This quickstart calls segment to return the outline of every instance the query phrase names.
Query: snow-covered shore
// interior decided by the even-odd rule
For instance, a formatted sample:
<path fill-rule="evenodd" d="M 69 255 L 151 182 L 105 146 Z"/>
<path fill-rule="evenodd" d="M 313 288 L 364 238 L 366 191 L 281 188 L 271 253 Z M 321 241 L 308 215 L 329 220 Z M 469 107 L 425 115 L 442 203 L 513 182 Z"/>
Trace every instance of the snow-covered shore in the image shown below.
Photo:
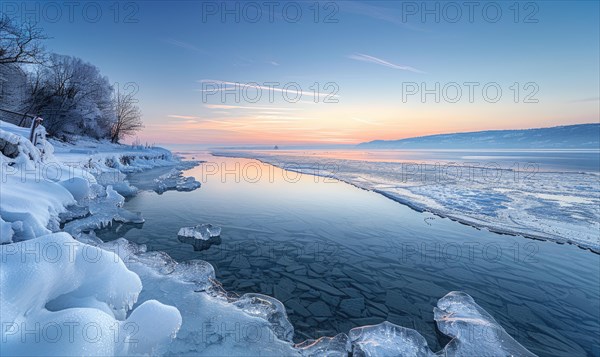
<path fill-rule="evenodd" d="M 387 323 L 359 328 L 331 337 L 292 345 L 294 331 L 282 303 L 273 298 L 258 294 L 247 294 L 240 297 L 228 295 L 215 279 L 214 267 L 201 260 L 177 262 L 162 252 L 152 251 L 121 238 L 110 242 L 101 242 L 93 231 L 115 221 L 143 223 L 142 215 L 122 209 L 125 196 L 138 192 L 126 179 L 127 173 L 159 167 L 172 167 L 173 170 L 157 179 L 155 189 L 158 193 L 168 189 L 187 191 L 200 186 L 195 180 L 181 177 L 181 170 L 195 164 L 182 162 L 165 149 L 122 146 L 82 139 L 74 144 L 43 140 L 43 130 L 39 133 L 42 140 L 35 146 L 27 139 L 29 131 L 0 121 L 0 164 L 2 168 L 2 183 L 0 191 L 0 223 L 2 239 L 1 251 L 0 300 L 2 339 L 0 355 L 103 355 L 312 356 L 371 356 L 433 356 L 432 352 L 418 331 Z M 493 355 L 532 355 L 505 332 L 493 318 L 464 293 L 450 292 L 433 307 L 440 331 L 452 338 L 441 353 L 450 356 L 484 352 Z"/>
<path fill-rule="evenodd" d="M 219 151 L 212 154 L 220 156 L 250 158 L 291 171 L 334 178 L 360 188 L 376 192 L 419 211 L 427 211 L 472 226 L 503 234 L 520 235 L 531 238 L 555 241 L 561 243 L 571 243 L 600 253 L 600 177 L 595 172 L 533 172 L 524 167 L 520 172 L 491 163 L 487 169 L 483 164 L 478 168 L 452 163 L 447 166 L 395 162 L 337 159 L 260 151 Z"/>

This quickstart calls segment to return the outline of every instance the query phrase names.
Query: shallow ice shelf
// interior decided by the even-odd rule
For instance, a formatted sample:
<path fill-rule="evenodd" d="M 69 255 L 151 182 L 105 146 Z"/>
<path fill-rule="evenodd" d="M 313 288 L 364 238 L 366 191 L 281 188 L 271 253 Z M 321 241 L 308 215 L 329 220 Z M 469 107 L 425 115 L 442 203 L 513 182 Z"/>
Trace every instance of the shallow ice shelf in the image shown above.
<path fill-rule="evenodd" d="M 182 227 L 179 231 L 177 236 L 192 238 L 206 241 L 214 237 L 219 237 L 221 233 L 221 228 L 217 226 L 214 226 L 210 224 L 201 224 L 191 227 Z"/>
<path fill-rule="evenodd" d="M 391 356 L 406 357 L 410 356 L 429 357 L 434 357 L 435 355 L 429 348 L 424 337 L 415 330 L 399 326 L 386 321 L 377 325 L 360 327 L 352 329 L 349 333 L 349 337 L 352 342 L 353 348 L 353 356 L 359 357 L 378 356 Z"/>
<path fill-rule="evenodd" d="M 202 185 L 193 177 L 183 177 L 181 170 L 179 168 L 175 168 L 170 171 L 154 180 L 156 185 L 155 191 L 160 194 L 166 191 L 172 190 L 181 191 L 192 191 L 200 187 Z"/>

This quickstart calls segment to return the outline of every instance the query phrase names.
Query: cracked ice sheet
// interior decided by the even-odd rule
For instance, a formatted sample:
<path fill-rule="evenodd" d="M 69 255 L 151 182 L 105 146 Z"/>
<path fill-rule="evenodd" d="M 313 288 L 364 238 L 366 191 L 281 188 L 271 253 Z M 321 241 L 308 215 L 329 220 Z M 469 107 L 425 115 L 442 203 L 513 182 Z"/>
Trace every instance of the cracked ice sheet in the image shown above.
<path fill-rule="evenodd" d="M 299 156 L 283 153 L 245 152 L 215 152 L 219 156 L 253 158 L 288 170 L 333 177 L 361 188 L 374 191 L 420 211 L 427 211 L 477 227 L 482 227 L 493 231 L 575 244 L 600 252 L 600 174 L 596 172 L 538 172 L 532 175 L 522 171 L 518 173 L 508 169 L 487 171 L 486 175 L 476 170 L 467 175 L 472 168 L 459 166 L 463 176 L 459 179 L 452 172 L 436 182 L 431 176 L 425 176 L 425 180 L 420 176 L 407 174 L 408 167 L 399 162 L 376 162 L 361 160 L 335 159 L 312 156 Z"/>
<path fill-rule="evenodd" d="M 259 294 L 247 294 L 232 304 L 223 297 L 215 296 L 204 292 L 209 285 L 209 280 L 214 278 L 214 271 L 209 263 L 198 261 L 194 263 L 177 263 L 164 253 L 156 252 L 145 252 L 145 247 L 131 243 L 122 238 L 108 243 L 99 243 L 102 248 L 117 253 L 124 261 L 127 267 L 141 278 L 143 287 L 136 305 L 148 300 L 157 300 L 164 304 L 175 306 L 183 315 L 182 325 L 176 337 L 167 348 L 165 355 L 190 356 L 300 356 L 289 341 L 280 340 L 277 336 L 290 338 L 293 331 L 281 303 L 270 297 L 264 297 L 258 302 L 248 301 L 257 298 Z"/>

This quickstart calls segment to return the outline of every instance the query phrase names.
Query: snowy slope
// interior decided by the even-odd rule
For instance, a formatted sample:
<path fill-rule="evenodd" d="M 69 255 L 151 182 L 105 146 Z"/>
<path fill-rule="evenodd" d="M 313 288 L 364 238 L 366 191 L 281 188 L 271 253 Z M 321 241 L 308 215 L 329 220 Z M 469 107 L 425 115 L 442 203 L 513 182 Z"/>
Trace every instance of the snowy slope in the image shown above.
<path fill-rule="evenodd" d="M 500 130 L 473 132 L 433 135 L 396 140 L 378 140 L 362 143 L 356 146 L 363 149 L 559 149 L 600 149 L 600 124 L 595 124 L 586 124 L 522 130 Z"/>

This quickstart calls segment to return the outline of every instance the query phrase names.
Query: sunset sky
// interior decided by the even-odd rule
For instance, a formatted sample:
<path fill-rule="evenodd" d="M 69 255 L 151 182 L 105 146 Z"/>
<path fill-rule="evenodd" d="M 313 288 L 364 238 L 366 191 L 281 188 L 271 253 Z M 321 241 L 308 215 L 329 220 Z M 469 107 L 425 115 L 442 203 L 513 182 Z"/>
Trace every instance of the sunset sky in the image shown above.
<path fill-rule="evenodd" d="M 350 144 L 377 139 L 393 139 L 438 133 L 492 129 L 540 127 L 568 124 L 597 122 L 599 117 L 599 4 L 595 1 L 521 3 L 517 10 L 511 2 L 482 3 L 471 12 L 459 1 L 461 15 L 443 2 L 320 2 L 318 14 L 313 2 L 297 3 L 276 2 L 273 11 L 257 1 L 261 17 L 257 22 L 257 9 L 233 2 L 177 2 L 141 1 L 121 3 L 119 8 L 103 2 L 100 16 L 91 8 L 75 7 L 70 15 L 67 8 L 44 8 L 44 3 L 28 3 L 28 9 L 1 5 L 4 12 L 18 16 L 32 16 L 31 11 L 41 14 L 39 23 L 52 38 L 45 45 L 51 51 L 80 57 L 94 64 L 121 88 L 128 82 L 135 82 L 146 127 L 139 137 L 142 141 L 210 145 L 233 145 Z M 434 89 L 438 82 L 440 99 L 436 104 L 434 93 L 421 98 L 422 88 Z M 433 12 L 423 18 L 424 8 L 413 9 L 411 4 L 428 7 Z M 465 82 L 474 83 L 472 103 Z M 496 87 L 503 91 L 496 103 L 490 103 L 494 98 Z M 463 96 L 456 100 L 456 84 Z M 297 86 L 303 92 L 296 102 Z M 279 83 L 271 92 L 269 83 Z M 299 3 L 302 14 L 296 17 Z M 487 83 L 487 98 L 482 89 Z"/>

